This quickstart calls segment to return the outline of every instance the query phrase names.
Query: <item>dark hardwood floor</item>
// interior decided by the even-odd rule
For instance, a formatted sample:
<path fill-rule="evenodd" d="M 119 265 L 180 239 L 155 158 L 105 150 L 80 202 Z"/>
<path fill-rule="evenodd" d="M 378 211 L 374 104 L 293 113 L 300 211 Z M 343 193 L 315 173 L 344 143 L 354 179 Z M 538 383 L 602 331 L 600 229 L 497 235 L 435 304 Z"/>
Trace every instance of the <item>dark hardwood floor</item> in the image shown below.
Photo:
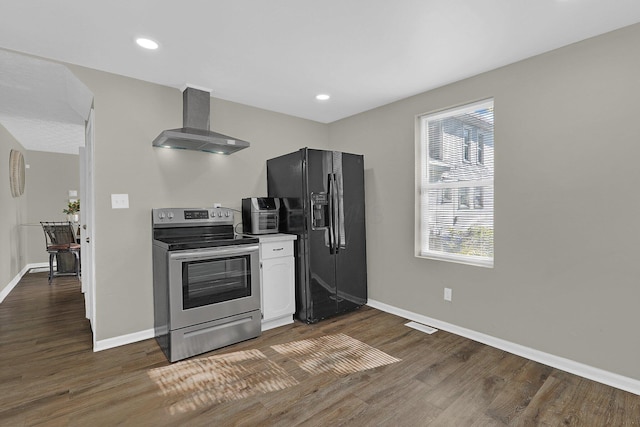
<path fill-rule="evenodd" d="M 168 410 L 175 402 L 176 397 L 165 397 L 147 373 L 151 369 L 169 365 L 155 341 L 149 340 L 95 353 L 91 349 L 92 340 L 79 283 L 75 278 L 55 278 L 52 287 L 47 284 L 46 272 L 26 275 L 0 306 L 0 425 L 93 426 L 131 425 L 136 426 L 184 425 L 223 426 L 293 426 L 352 426 L 485 426 L 504 425 L 527 426 L 637 426 L 640 422 L 640 397 L 560 371 L 443 331 L 427 335 L 404 326 L 405 319 L 366 307 L 353 313 L 312 325 L 297 323 L 265 332 L 261 337 L 199 356 L 203 357 L 257 348 L 270 358 L 278 356 L 270 346 L 330 334 L 343 333 L 402 360 L 388 365 L 347 375 L 324 374 L 312 375 L 295 368 L 293 362 L 278 361 L 300 383 L 282 390 L 264 393 L 225 403 L 198 402 L 192 410 L 174 413 Z"/>

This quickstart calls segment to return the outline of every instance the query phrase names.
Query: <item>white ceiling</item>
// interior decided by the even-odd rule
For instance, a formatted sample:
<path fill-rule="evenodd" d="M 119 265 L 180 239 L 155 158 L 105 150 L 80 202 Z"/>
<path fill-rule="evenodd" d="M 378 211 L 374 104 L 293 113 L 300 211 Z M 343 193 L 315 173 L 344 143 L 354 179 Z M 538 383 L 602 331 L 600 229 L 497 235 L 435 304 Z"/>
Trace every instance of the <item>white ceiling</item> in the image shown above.
<path fill-rule="evenodd" d="M 640 21 L 640 0 L 232 0 L 146 0 L 124 1 L 68 0 L 56 1 L 0 0 L 0 47 L 106 71 L 181 89 L 187 84 L 209 89 L 215 97 L 327 123 L 550 50 Z M 133 42 L 139 36 L 153 38 L 161 44 L 157 51 L 144 51 Z M 317 93 L 329 93 L 332 99 L 322 102 L 314 99 Z"/>
<path fill-rule="evenodd" d="M 84 146 L 85 120 L 88 116 L 93 97 L 88 88 L 83 84 L 63 65 L 11 52 L 0 50 L 0 122 L 21 144 L 25 149 L 73 154 L 78 154 L 78 147 Z"/>

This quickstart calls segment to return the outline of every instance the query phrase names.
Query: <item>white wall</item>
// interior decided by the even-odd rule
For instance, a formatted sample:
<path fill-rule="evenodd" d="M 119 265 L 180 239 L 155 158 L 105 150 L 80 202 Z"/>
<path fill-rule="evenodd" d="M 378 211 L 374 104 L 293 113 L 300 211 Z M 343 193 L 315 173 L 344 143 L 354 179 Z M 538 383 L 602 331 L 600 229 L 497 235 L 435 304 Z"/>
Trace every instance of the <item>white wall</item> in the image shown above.
<path fill-rule="evenodd" d="M 640 198 L 633 190 L 640 179 L 640 141 L 635 123 L 640 86 L 640 49 L 640 25 L 635 25 L 330 124 L 330 141 L 333 148 L 365 154 L 369 294 L 371 299 L 479 332 L 636 379 L 640 379 L 640 342 L 637 338 L 640 265 L 638 261 Z M 495 100 L 495 265 L 492 269 L 414 258 L 414 162 L 415 116 L 494 96 Z M 443 287 L 453 287 L 453 302 L 443 300 Z"/>

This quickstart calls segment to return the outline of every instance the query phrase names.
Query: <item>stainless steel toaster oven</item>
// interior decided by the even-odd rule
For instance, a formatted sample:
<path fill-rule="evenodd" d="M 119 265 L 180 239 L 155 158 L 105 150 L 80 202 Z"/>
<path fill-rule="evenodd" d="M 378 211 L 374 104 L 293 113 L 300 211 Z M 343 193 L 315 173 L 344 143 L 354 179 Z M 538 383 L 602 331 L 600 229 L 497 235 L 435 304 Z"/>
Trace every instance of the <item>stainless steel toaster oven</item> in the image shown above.
<path fill-rule="evenodd" d="M 277 198 L 261 197 L 255 197 L 251 198 L 246 198 L 242 199 L 242 213 L 243 229 L 244 233 L 253 234 L 262 234 L 277 233 L 279 230 L 279 220 L 280 200 Z"/>

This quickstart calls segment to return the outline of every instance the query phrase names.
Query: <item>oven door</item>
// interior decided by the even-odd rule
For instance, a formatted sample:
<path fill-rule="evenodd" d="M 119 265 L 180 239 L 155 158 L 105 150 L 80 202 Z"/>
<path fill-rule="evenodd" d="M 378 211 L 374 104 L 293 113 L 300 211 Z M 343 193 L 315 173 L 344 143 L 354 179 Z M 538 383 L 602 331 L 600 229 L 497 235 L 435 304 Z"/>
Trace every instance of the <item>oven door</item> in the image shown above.
<path fill-rule="evenodd" d="M 253 244 L 169 252 L 169 264 L 170 326 L 172 330 L 215 320 L 255 310 L 260 310 L 260 283 L 258 245 Z"/>

